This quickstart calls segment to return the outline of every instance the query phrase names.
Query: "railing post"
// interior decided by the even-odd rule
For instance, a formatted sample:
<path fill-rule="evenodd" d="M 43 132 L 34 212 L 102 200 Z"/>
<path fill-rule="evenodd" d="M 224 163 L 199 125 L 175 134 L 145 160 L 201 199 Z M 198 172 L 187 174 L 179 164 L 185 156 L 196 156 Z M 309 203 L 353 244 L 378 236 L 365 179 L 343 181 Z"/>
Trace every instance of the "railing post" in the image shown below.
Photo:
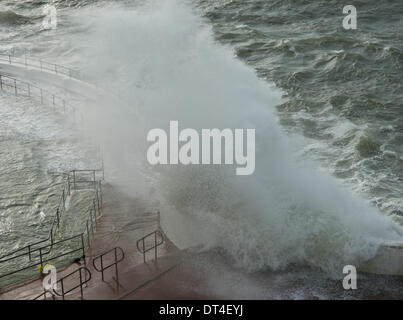
<path fill-rule="evenodd" d="M 52 98 L 53 106 L 55 106 L 55 96 L 53 93 Z"/>
<path fill-rule="evenodd" d="M 57 221 L 57 226 L 59 229 L 59 224 L 60 220 L 59 215 L 59 209 L 58 207 L 56 211 Z M 64 203 L 63 204 L 64 206 Z"/>
<path fill-rule="evenodd" d="M 14 79 L 15 95 L 17 96 L 17 86 L 16 79 Z"/>
<path fill-rule="evenodd" d="M 146 258 L 145 245 L 145 238 L 142 239 L 143 247 L 143 256 L 144 264 L 146 262 Z"/>
<path fill-rule="evenodd" d="M 82 248 L 83 258 L 85 255 L 85 250 L 84 239 L 84 235 L 85 234 L 81 233 L 81 240 Z M 85 257 L 84 260 L 85 262 Z"/>
<path fill-rule="evenodd" d="M 103 261 L 103 256 L 102 254 L 100 258 L 101 260 L 101 269 L 102 281 L 104 281 L 104 276 Z"/>
<path fill-rule="evenodd" d="M 92 225 L 93 218 L 92 217 L 92 207 L 89 211 L 89 217 Z"/>
<path fill-rule="evenodd" d="M 154 243 L 155 251 L 155 261 L 157 261 L 157 232 L 155 232 L 154 235 L 155 235 L 154 239 L 155 245 Z"/>
<path fill-rule="evenodd" d="M 76 179 L 75 170 L 73 170 L 73 189 L 76 190 Z"/>
<path fill-rule="evenodd" d="M 43 267 L 43 263 L 42 252 L 42 248 L 39 248 L 40 262 L 40 266 Z"/>
<path fill-rule="evenodd" d="M 3 84 L 1 74 L 0 77 L 0 89 L 3 90 Z"/>
<path fill-rule="evenodd" d="M 9 64 L 11 64 L 11 55 L 8 55 L 9 59 Z"/>
<path fill-rule="evenodd" d="M 88 221 L 87 219 L 86 226 L 87 232 L 87 236 L 88 238 L 87 237 L 88 249 L 90 246 L 90 235 L 89 230 Z"/>
<path fill-rule="evenodd" d="M 58 74 L 57 65 L 55 63 L 55 73 Z"/>
<path fill-rule="evenodd" d="M 92 216 L 92 209 L 90 209 L 90 217 L 91 221 L 90 219 L 91 223 L 91 232 L 93 236 L 94 234 L 94 224 Z M 95 216 L 95 211 L 94 214 Z"/>
<path fill-rule="evenodd" d="M 29 261 L 33 260 L 31 258 L 31 245 L 28 245 L 28 247 Z"/>
<path fill-rule="evenodd" d="M 83 299 L 83 294 L 82 279 L 82 272 L 81 274 L 82 269 L 80 267 L 79 271 L 80 285 L 80 286 L 81 299 Z"/>
<path fill-rule="evenodd" d="M 116 277 L 117 287 L 119 290 L 118 274 L 118 265 L 117 260 L 118 262 L 117 255 L 117 248 L 116 246 L 114 251 L 115 255 L 115 267 Z"/>
<path fill-rule="evenodd" d="M 90 213 L 91 225 L 91 231 L 93 235 L 94 233 L 94 224 L 93 220 L 92 209 L 90 209 Z M 94 217 L 96 213 L 94 210 Z"/>
<path fill-rule="evenodd" d="M 70 173 L 68 173 L 68 195 L 69 197 L 71 193 L 70 184 Z"/>
<path fill-rule="evenodd" d="M 97 212 L 95 199 L 93 199 L 93 202 L 94 214 L 96 218 L 96 214 Z"/>
<path fill-rule="evenodd" d="M 103 200 L 102 189 L 102 185 L 100 180 L 99 183 L 99 188 L 100 200 L 102 206 L 103 204 Z"/>
<path fill-rule="evenodd" d="M 97 202 L 98 212 L 98 216 L 100 216 L 100 203 L 99 196 L 98 192 L 99 192 L 98 188 L 96 188 L 96 194 Z"/>

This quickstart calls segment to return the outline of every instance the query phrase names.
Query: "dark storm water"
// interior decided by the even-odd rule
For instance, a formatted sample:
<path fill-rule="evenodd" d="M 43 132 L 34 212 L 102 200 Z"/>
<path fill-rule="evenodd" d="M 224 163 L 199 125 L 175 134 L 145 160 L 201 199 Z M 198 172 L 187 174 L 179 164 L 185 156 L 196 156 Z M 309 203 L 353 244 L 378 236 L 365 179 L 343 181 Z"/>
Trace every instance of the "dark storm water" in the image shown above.
<path fill-rule="evenodd" d="M 364 194 L 383 211 L 392 214 L 403 215 L 403 14 L 403 1 L 354 1 L 358 15 L 358 30 L 345 30 L 342 26 L 344 1 L 302 1 L 298 0 L 272 1 L 247 0 L 221 1 L 202 0 L 198 3 L 204 15 L 213 23 L 217 41 L 233 45 L 239 58 L 256 69 L 259 76 L 271 80 L 286 92 L 286 101 L 277 107 L 281 122 L 288 132 L 304 134 L 310 143 L 305 151 L 319 160 L 318 164 L 328 167 L 335 176 L 348 182 L 359 192 Z"/>

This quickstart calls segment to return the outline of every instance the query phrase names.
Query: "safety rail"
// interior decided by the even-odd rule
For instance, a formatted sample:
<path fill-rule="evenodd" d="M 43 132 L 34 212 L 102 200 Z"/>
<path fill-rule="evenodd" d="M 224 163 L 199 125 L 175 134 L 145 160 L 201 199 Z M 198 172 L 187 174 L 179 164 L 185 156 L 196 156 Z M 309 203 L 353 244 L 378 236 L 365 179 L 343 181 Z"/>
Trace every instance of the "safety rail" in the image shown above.
<path fill-rule="evenodd" d="M 110 90 L 110 86 L 103 86 L 93 81 L 96 81 L 86 76 L 81 72 L 65 66 L 53 63 L 46 62 L 39 58 L 29 57 L 28 58 L 26 54 L 22 56 L 17 56 L 12 54 L 8 54 L 0 53 L 0 62 L 2 61 L 10 65 L 16 65 L 24 67 L 27 69 L 29 67 L 34 68 L 41 71 L 47 71 L 52 73 L 56 75 L 63 75 L 68 77 L 71 79 L 77 80 L 82 82 L 96 90 L 102 89 L 102 93 L 103 91 L 113 98 L 123 102 L 120 95 Z M 18 93 L 18 88 L 14 90 Z M 75 109 L 74 112 L 74 118 L 75 116 Z M 125 103 L 128 104 L 127 100 Z M 75 117 L 74 120 L 75 123 Z"/>
<path fill-rule="evenodd" d="M 61 293 L 57 292 L 57 289 L 53 289 L 51 292 L 47 291 L 45 291 L 33 299 L 33 300 L 37 300 L 43 296 L 44 296 L 46 300 L 46 295 L 48 292 L 52 295 L 52 299 L 54 299 L 55 294 L 56 295 L 60 297 L 64 300 L 65 300 L 65 296 L 69 293 L 78 288 L 80 288 L 81 299 L 85 298 L 84 297 L 83 290 L 83 285 L 89 282 L 90 281 L 92 276 L 90 270 L 86 267 L 81 266 L 83 267 L 81 267 L 66 275 L 59 279 L 56 283 L 56 284 L 60 283 L 61 289 Z M 65 291 L 65 287 L 64 282 L 65 279 L 70 277 L 78 272 L 79 276 L 79 284 Z M 83 281 L 83 276 L 82 271 L 84 271 L 84 279 Z"/>
<path fill-rule="evenodd" d="M 24 251 L 28 251 L 28 255 L 31 256 L 31 253 L 35 246 L 42 244 L 48 241 L 52 244 L 55 234 L 59 227 L 62 214 L 66 211 L 66 204 L 67 196 L 70 196 L 72 190 L 76 190 L 75 185 L 71 183 L 69 178 L 67 178 L 67 182 L 63 188 L 59 203 L 56 209 L 56 213 L 54 217 L 50 227 L 49 236 L 45 239 L 32 243 L 8 253 L 0 257 L 0 263 L 8 260 L 4 260 L 4 258 L 11 256 L 18 252 Z M 91 210 L 92 210 L 96 207 L 97 211 L 100 211 L 103 202 L 102 191 L 102 187 L 101 180 L 93 180 L 92 185 L 94 186 L 95 196 L 94 200 L 95 202 L 95 207 L 93 203 Z M 81 170 L 73 170 L 67 174 L 69 177 L 72 172 L 102 172 L 102 180 L 104 177 L 104 171 L 103 166 L 101 169 Z"/>
<path fill-rule="evenodd" d="M 45 263 L 73 254 L 77 252 L 81 252 L 80 258 L 85 258 L 85 250 L 89 248 L 91 244 L 90 236 L 93 236 L 96 229 L 96 219 L 101 215 L 101 204 L 102 198 L 99 197 L 100 191 L 98 187 L 101 183 L 95 185 L 95 195 L 88 211 L 88 218 L 86 221 L 84 231 L 79 234 L 63 239 L 55 241 L 54 238 L 57 228 L 60 223 L 60 212 L 58 210 L 50 230 L 50 233 L 48 238 L 25 246 L 5 255 L 0 258 L 0 264 L 7 263 L 17 263 L 20 265 L 28 260 L 28 264 L 1 275 L 0 274 L 0 279 L 35 267 L 41 267 Z M 52 250 L 57 251 L 61 251 L 61 253 L 52 256 Z M 69 244 L 70 241 L 70 247 L 66 250 L 62 247 Z M 62 197 L 65 201 L 67 193 L 63 192 Z M 73 241 L 78 239 L 80 241 Z"/>
<path fill-rule="evenodd" d="M 71 170 L 67 175 L 68 193 L 70 193 L 72 189 L 75 190 L 81 190 L 85 188 L 85 186 L 90 187 L 94 187 L 96 190 L 96 185 L 99 181 L 104 180 L 105 176 L 103 164 L 101 169 L 97 169 Z M 96 174 L 100 172 L 100 176 Z"/>
<path fill-rule="evenodd" d="M 163 244 L 164 242 L 164 237 L 161 231 L 160 230 L 156 230 L 156 231 L 150 233 L 139 239 L 136 243 L 137 248 L 139 252 L 143 254 L 143 259 L 145 264 L 146 260 L 146 253 L 154 249 L 155 255 L 155 260 L 157 260 L 157 247 Z M 148 248 L 146 250 L 145 243 L 146 239 L 150 237 L 154 235 L 154 244 Z M 156 241 L 158 240 L 158 236 L 160 237 L 160 241 Z M 140 247 L 140 243 L 142 243 L 142 247 Z"/>
<path fill-rule="evenodd" d="M 26 68 L 31 67 L 29 68 L 34 68 L 39 70 L 53 73 L 57 75 L 62 75 L 78 80 L 83 80 L 83 75 L 78 71 L 68 67 L 58 64 L 47 62 L 39 58 L 28 57 L 25 53 L 23 56 L 18 56 L 10 54 L 0 54 L 0 61 L 4 61 L 10 65 L 15 65 L 22 66 Z"/>
<path fill-rule="evenodd" d="M 65 205 L 67 197 L 66 188 L 63 188 L 59 203 L 56 209 L 56 213 L 52 221 L 49 233 L 49 236 L 45 239 L 34 242 L 6 254 L 0 257 L 0 263 L 10 260 L 10 259 L 3 260 L 4 258 L 12 256 L 17 253 L 23 251 L 28 251 L 27 253 L 29 257 L 29 261 L 31 261 L 32 255 L 31 253 L 36 249 L 34 247 L 49 241 L 49 239 L 52 244 L 55 236 L 56 232 L 60 225 L 61 216 L 65 211 Z"/>
<path fill-rule="evenodd" d="M 97 211 L 94 200 L 93 205 L 89 211 L 89 216 L 86 222 L 86 226 L 85 231 L 79 234 L 48 244 L 30 251 L 15 255 L 9 258 L 1 260 L 1 263 L 10 262 L 10 261 L 29 256 L 30 262 L 34 259 L 38 260 L 34 263 L 12 271 L 5 274 L 0 275 L 0 279 L 11 275 L 31 268 L 44 266 L 44 264 L 57 259 L 71 254 L 76 252 L 80 252 L 83 254 L 79 258 L 85 258 L 85 250 L 90 247 L 90 240 L 91 236 L 93 236 L 96 229 L 96 215 Z M 63 244 L 74 239 L 79 239 L 79 246 L 75 247 L 72 249 L 54 256 L 48 258 L 47 255 L 51 254 L 51 250 L 59 245 Z M 98 210 L 98 217 L 100 213 Z M 35 251 L 37 254 L 35 255 Z"/>
<path fill-rule="evenodd" d="M 84 257 L 85 250 L 84 239 L 84 233 L 80 233 L 82 234 L 77 235 L 58 241 L 54 242 L 51 244 L 40 247 L 29 252 L 30 262 L 32 261 L 32 258 L 39 258 L 39 261 L 33 264 L 17 269 L 5 274 L 0 275 L 0 279 L 22 271 L 39 266 L 39 267 L 50 261 L 73 253 L 78 251 L 82 251 Z M 63 253 L 51 258 L 44 257 L 49 254 L 51 249 L 48 250 L 49 247 L 59 245 L 78 238 L 82 239 L 81 240 L 81 247 Z M 2 260 L 1 263 L 8 262 L 14 260 L 18 258 L 25 257 L 27 253 L 22 253 L 22 254 L 6 259 Z M 38 252 L 37 255 L 33 256 L 34 252 Z M 47 250 L 45 253 L 44 250 Z"/>
<path fill-rule="evenodd" d="M 42 105 L 51 106 L 54 108 L 60 108 L 64 114 L 71 112 L 73 116 L 73 122 L 76 122 L 76 113 L 77 111 L 75 107 L 68 104 L 64 99 L 49 91 L 41 88 L 28 82 L 23 81 L 0 73 L 0 90 L 5 91 L 5 88 L 11 88 L 15 96 L 20 96 L 32 98 L 36 98 Z"/>
<path fill-rule="evenodd" d="M 65 299 L 65 295 L 69 293 L 78 288 L 80 288 L 81 298 L 82 299 L 84 298 L 83 291 L 83 285 L 90 281 L 91 279 L 91 274 L 90 270 L 86 267 L 80 267 L 74 271 L 58 280 L 57 283 L 59 283 L 60 281 L 61 287 L 61 294 L 58 293 L 57 290 L 52 291 L 56 294 L 56 295 L 61 296 L 63 300 Z M 79 274 L 80 283 L 76 286 L 66 291 L 64 291 L 64 279 L 65 279 L 78 272 Z M 85 276 L 85 280 L 83 281 L 82 269 L 86 272 L 85 275 L 89 274 L 89 277 Z"/>
<path fill-rule="evenodd" d="M 96 271 L 101 272 L 102 277 L 102 281 L 104 281 L 104 271 L 113 266 L 115 266 L 116 281 L 118 282 L 118 263 L 119 263 L 124 260 L 125 255 L 123 249 L 119 247 L 115 247 L 111 249 L 98 256 L 94 257 L 92 262 L 93 266 Z M 113 252 L 114 252 L 114 262 L 109 264 L 106 266 L 104 266 L 104 262 L 103 257 L 107 255 L 107 254 Z M 100 260 L 100 269 L 96 266 L 96 261 Z M 121 255 L 121 256 L 118 260 L 118 251 L 120 251 Z"/>
<path fill-rule="evenodd" d="M 53 262 L 57 259 L 70 255 L 77 252 L 81 252 L 80 259 L 85 258 L 85 250 L 89 248 L 90 244 L 90 237 L 93 236 L 95 227 L 94 226 L 95 223 L 94 218 L 90 213 L 90 217 L 86 223 L 86 231 L 79 234 L 53 243 L 39 248 L 34 250 L 29 253 L 32 262 L 32 258 L 36 258 L 38 260 L 31 264 L 19 268 L 5 274 L 0 275 L 0 279 L 17 273 L 23 271 L 33 268 L 38 267 L 43 267 L 45 263 Z M 56 247 L 56 245 L 60 245 L 75 239 L 80 239 L 80 244 L 79 246 L 67 251 L 51 257 L 47 257 L 51 252 L 51 247 Z M 24 253 L 1 261 L 3 263 L 25 257 L 28 253 Z M 38 252 L 36 256 L 33 257 L 33 253 Z M 85 241 L 85 237 L 87 240 L 87 247 Z"/>

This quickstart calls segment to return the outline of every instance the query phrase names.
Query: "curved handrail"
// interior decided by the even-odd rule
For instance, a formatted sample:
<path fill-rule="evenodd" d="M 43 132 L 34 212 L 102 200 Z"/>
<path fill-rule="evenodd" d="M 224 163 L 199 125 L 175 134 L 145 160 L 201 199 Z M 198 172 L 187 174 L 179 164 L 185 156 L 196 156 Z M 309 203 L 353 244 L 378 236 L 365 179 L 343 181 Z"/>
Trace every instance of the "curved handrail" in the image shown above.
<path fill-rule="evenodd" d="M 157 261 L 157 247 L 163 244 L 164 242 L 164 236 L 162 232 L 158 229 L 146 235 L 141 238 L 136 242 L 136 246 L 139 252 L 143 254 L 143 259 L 145 263 L 146 261 L 146 253 L 154 249 L 155 251 L 155 258 Z M 154 235 L 154 244 L 148 248 L 146 250 L 145 245 L 145 239 Z M 157 236 L 159 236 L 161 240 L 157 242 Z M 142 248 L 140 248 L 140 243 L 142 243 Z"/>
<path fill-rule="evenodd" d="M 105 270 L 114 264 L 123 261 L 125 256 L 123 249 L 120 247 L 115 247 L 105 252 L 104 253 L 93 258 L 93 266 L 96 271 L 101 272 L 103 271 L 101 270 Z M 115 251 L 115 262 L 109 265 L 110 266 L 105 266 L 101 265 L 101 269 L 97 268 L 95 260 L 96 262 L 98 259 L 102 259 L 102 257 L 111 252 L 114 251 Z M 116 261 L 117 253 L 116 255 L 118 249 L 121 253 L 121 258 L 120 258 L 117 260 Z"/>
<path fill-rule="evenodd" d="M 115 266 L 116 278 L 117 280 L 118 278 L 118 263 L 119 263 L 124 260 L 125 256 L 123 249 L 120 247 L 115 247 L 93 258 L 92 262 L 94 269 L 102 274 L 102 281 L 104 281 L 104 271 L 113 266 Z M 103 265 L 103 257 L 109 253 L 114 251 L 114 262 L 106 266 Z M 96 266 L 96 261 L 100 260 L 100 269 Z M 121 255 L 121 256 L 118 260 L 118 251 L 120 251 Z"/>
<path fill-rule="evenodd" d="M 66 294 L 67 294 L 76 289 L 80 287 L 81 297 L 83 300 L 83 285 L 90 281 L 92 276 L 90 270 L 86 267 L 83 267 L 83 266 L 66 275 L 57 281 L 58 284 L 60 281 L 62 293 L 58 293 L 57 290 L 53 290 L 53 293 L 58 296 L 62 297 L 64 301 L 64 299 Z M 64 281 L 63 280 L 78 272 L 79 273 L 80 283 L 76 286 L 66 291 L 64 291 Z M 88 279 L 86 276 L 84 282 L 82 279 L 83 278 L 82 274 L 82 270 L 85 270 L 85 275 L 89 275 Z"/>

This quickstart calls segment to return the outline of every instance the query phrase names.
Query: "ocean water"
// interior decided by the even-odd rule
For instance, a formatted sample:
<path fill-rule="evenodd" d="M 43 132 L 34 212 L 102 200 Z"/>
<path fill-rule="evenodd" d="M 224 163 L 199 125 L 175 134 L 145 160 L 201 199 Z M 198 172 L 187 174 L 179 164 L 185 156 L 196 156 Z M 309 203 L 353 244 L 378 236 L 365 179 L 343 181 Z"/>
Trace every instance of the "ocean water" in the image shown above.
<path fill-rule="evenodd" d="M 0 52 L 28 53 L 55 62 L 81 69 L 102 86 L 115 91 L 127 104 L 109 105 L 103 101 L 96 101 L 97 113 L 89 118 L 87 134 L 101 144 L 111 181 L 124 187 L 129 193 L 143 196 L 161 208 L 164 225 L 171 237 L 186 246 L 201 243 L 205 249 L 220 247 L 233 261 L 236 266 L 249 271 L 281 270 L 295 264 L 316 268 L 338 278 L 345 263 L 357 265 L 374 256 L 379 245 L 388 240 L 403 241 L 402 223 L 403 207 L 403 88 L 400 80 L 403 72 L 402 1 L 358 1 L 358 30 L 350 31 L 342 29 L 342 1 L 212 1 L 78 1 L 53 1 L 58 10 L 58 27 L 54 30 L 41 30 L 43 1 L 5 1 L 0 4 Z M 256 171 L 253 176 L 240 178 L 233 175 L 233 168 L 214 166 L 156 168 L 146 164 L 146 134 L 150 128 L 167 127 L 169 120 L 179 120 L 180 126 L 196 128 L 256 128 Z M 68 137 L 69 147 L 61 147 L 54 135 L 45 139 L 52 146 L 44 147 L 44 139 L 28 131 L 28 142 L 20 135 L 10 135 L 1 130 L 2 145 L 16 151 L 1 160 L 2 195 L 7 199 L 21 181 L 12 169 L 20 159 L 31 159 L 35 164 L 20 160 L 20 165 L 33 180 L 33 185 L 44 184 L 48 194 L 59 182 L 48 174 L 49 163 L 29 151 L 28 144 L 39 146 L 44 154 L 53 149 L 61 157 L 74 154 L 70 148 L 80 149 L 79 141 Z M 30 214 L 40 193 L 35 191 L 20 205 L 11 205 L 1 212 L 0 236 L 11 241 L 1 243 L 2 250 L 28 242 L 32 237 L 32 219 L 40 227 L 43 223 Z M 16 114 L 10 105 L 23 103 L 10 96 L 1 96 L 2 129 L 17 119 L 27 119 L 25 114 Z M 49 127 L 47 134 L 65 135 L 66 129 Z M 16 211 L 22 216 L 17 233 L 10 225 L 15 223 Z M 18 123 L 18 130 L 26 130 L 32 120 Z M 40 113 L 40 123 L 55 123 Z M 69 166 L 59 165 L 59 173 Z M 51 205 L 45 198 L 44 205 Z"/>
<path fill-rule="evenodd" d="M 360 1 L 355 3 L 358 13 L 358 30 L 345 30 L 342 26 L 344 1 L 247 1 L 200 1 L 200 9 L 213 25 L 216 39 L 233 46 L 238 57 L 254 68 L 260 77 L 272 81 L 285 92 L 286 101 L 277 106 L 279 118 L 287 132 L 301 134 L 307 139 L 307 146 L 303 152 L 318 160 L 318 165 L 325 167 L 336 177 L 345 181 L 385 213 L 403 215 L 403 164 L 402 160 L 403 134 L 403 88 L 400 80 L 403 72 L 403 19 L 401 14 L 403 7 L 402 1 L 389 1 L 385 3 L 374 1 Z"/>

